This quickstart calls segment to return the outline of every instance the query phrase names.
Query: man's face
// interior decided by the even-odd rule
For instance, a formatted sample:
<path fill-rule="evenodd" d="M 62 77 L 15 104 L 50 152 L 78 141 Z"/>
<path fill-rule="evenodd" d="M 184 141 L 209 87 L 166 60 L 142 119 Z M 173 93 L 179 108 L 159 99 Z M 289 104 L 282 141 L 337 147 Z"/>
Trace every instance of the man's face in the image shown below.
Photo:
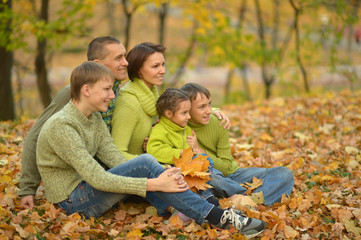
<path fill-rule="evenodd" d="M 116 81 L 124 81 L 127 77 L 126 69 L 128 65 L 128 63 L 126 59 L 125 60 L 126 51 L 123 45 L 122 44 L 114 43 L 110 43 L 112 44 L 108 44 L 104 47 L 107 49 L 108 54 L 105 58 L 101 60 L 97 59 L 95 61 L 104 65 L 110 69 L 113 73 Z"/>
<path fill-rule="evenodd" d="M 196 98 L 193 100 L 191 100 L 191 106 L 190 115 L 191 117 L 190 122 L 194 124 L 200 124 L 205 125 L 209 123 L 210 117 L 211 112 L 212 114 L 211 105 L 211 98 L 208 99 L 204 94 L 200 93 L 198 93 Z"/>

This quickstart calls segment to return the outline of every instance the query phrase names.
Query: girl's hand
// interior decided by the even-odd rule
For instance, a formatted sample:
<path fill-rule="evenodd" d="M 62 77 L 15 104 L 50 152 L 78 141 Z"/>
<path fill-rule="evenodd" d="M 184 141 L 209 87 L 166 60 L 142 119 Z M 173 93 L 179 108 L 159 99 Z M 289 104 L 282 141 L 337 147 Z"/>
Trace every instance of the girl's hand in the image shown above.
<path fill-rule="evenodd" d="M 193 153 L 197 154 L 202 153 L 206 153 L 203 149 L 199 147 L 196 135 L 194 131 L 195 130 L 192 130 L 192 134 L 194 135 L 190 136 L 187 136 L 187 141 L 189 146 L 193 148 L 192 149 Z"/>
<path fill-rule="evenodd" d="M 171 192 L 183 192 L 189 189 L 189 188 L 183 177 L 180 173 L 180 172 L 179 168 L 178 168 L 173 167 L 166 170 L 156 178 L 150 179 L 147 180 L 147 191 L 152 191 Z"/>

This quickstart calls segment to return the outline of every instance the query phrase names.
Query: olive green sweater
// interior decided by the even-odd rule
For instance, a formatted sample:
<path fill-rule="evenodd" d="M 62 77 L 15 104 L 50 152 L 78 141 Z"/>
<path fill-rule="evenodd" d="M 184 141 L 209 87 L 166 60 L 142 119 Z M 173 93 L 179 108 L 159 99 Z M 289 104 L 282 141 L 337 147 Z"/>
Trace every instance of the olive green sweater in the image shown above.
<path fill-rule="evenodd" d="M 189 148 L 187 141 L 187 135 L 192 135 L 192 131 L 190 127 L 186 126 L 185 128 L 179 126 L 171 121 L 165 117 L 161 117 L 160 122 L 154 126 L 151 132 L 148 143 L 147 148 L 147 152 L 155 157 L 159 162 L 167 164 L 174 164 L 173 160 L 173 156 L 179 159 L 181 150 Z"/>
<path fill-rule="evenodd" d="M 141 79 L 134 79 L 134 81 L 130 81 L 121 89 L 120 94 L 116 101 L 114 111 L 112 117 L 112 135 L 115 144 L 127 159 L 132 159 L 140 154 L 144 153 L 143 148 L 144 139 L 149 136 L 153 124 L 155 124 L 158 118 L 156 107 L 156 102 L 159 96 L 158 91 L 154 85 L 150 90 Z"/>
<path fill-rule="evenodd" d="M 45 195 L 48 201 L 55 203 L 65 200 L 83 179 L 94 188 L 102 191 L 118 193 L 132 194 L 136 194 L 143 197 L 146 195 L 147 178 L 134 178 L 119 176 L 106 171 L 93 157 L 96 155 L 107 167 L 111 168 L 127 161 L 124 157 L 117 149 L 113 142 L 106 125 L 102 119 L 101 114 L 97 112 L 86 118 L 71 101 L 62 110 L 52 116 L 44 125 L 39 135 L 37 147 L 37 163 L 39 171 L 45 187 Z"/>
<path fill-rule="evenodd" d="M 239 167 L 237 163 L 232 156 L 231 151 L 229 140 L 229 131 L 223 128 L 223 126 L 219 126 L 220 122 L 214 115 L 210 115 L 210 120 L 209 124 L 205 125 L 199 124 L 193 124 L 189 122 L 188 124 L 195 132 L 199 146 L 209 155 L 215 164 L 215 168 L 222 172 L 226 176 L 235 172 Z"/>

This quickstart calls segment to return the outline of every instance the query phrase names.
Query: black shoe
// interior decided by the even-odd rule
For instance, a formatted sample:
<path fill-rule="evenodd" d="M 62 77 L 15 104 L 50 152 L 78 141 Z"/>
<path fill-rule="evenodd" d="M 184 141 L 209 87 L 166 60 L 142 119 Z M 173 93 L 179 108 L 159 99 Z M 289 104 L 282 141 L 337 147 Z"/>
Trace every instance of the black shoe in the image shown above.
<path fill-rule="evenodd" d="M 219 223 L 215 226 L 216 228 L 225 229 L 229 229 L 231 225 L 233 225 L 235 229 L 236 229 L 243 235 L 248 238 L 252 238 L 262 233 L 266 227 L 267 224 L 263 221 L 258 219 L 252 218 L 250 218 L 240 212 L 240 211 L 236 213 L 233 209 L 226 209 L 223 214 L 221 218 Z"/>

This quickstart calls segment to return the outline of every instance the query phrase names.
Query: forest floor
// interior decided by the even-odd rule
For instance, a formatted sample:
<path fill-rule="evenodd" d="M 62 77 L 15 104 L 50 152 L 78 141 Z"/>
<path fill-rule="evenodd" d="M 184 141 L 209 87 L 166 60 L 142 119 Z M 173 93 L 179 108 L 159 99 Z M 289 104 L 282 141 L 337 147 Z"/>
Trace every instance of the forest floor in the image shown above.
<path fill-rule="evenodd" d="M 269 207 L 263 204 L 262 196 L 256 195 L 250 190 L 249 196 L 235 195 L 228 199 L 220 199 L 223 208 L 232 205 L 245 212 L 251 217 L 259 218 L 267 222 L 267 230 L 258 238 L 263 240 L 276 239 L 361 239 L 361 233 L 361 107 L 361 92 L 343 91 L 339 93 L 329 93 L 304 97 L 273 98 L 269 100 L 256 103 L 246 103 L 242 105 L 226 105 L 221 108 L 232 120 L 231 136 L 230 141 L 233 154 L 240 167 L 269 167 L 286 166 L 293 172 L 295 183 L 293 191 L 289 197 L 284 197 L 281 202 Z M 20 208 L 17 193 L 21 168 L 20 162 L 24 139 L 35 120 L 21 119 L 15 122 L 0 122 L 0 239 L 219 239 L 245 239 L 241 235 L 231 230 L 220 231 L 212 228 L 207 224 L 200 226 L 193 221 L 184 224 L 178 217 L 164 218 L 158 216 L 154 208 L 143 202 L 129 202 L 121 204 L 98 219 L 83 220 L 78 214 L 67 216 L 63 211 L 46 201 L 43 196 L 44 191 L 40 187 L 36 196 L 37 202 L 35 209 L 25 210 Z"/>

